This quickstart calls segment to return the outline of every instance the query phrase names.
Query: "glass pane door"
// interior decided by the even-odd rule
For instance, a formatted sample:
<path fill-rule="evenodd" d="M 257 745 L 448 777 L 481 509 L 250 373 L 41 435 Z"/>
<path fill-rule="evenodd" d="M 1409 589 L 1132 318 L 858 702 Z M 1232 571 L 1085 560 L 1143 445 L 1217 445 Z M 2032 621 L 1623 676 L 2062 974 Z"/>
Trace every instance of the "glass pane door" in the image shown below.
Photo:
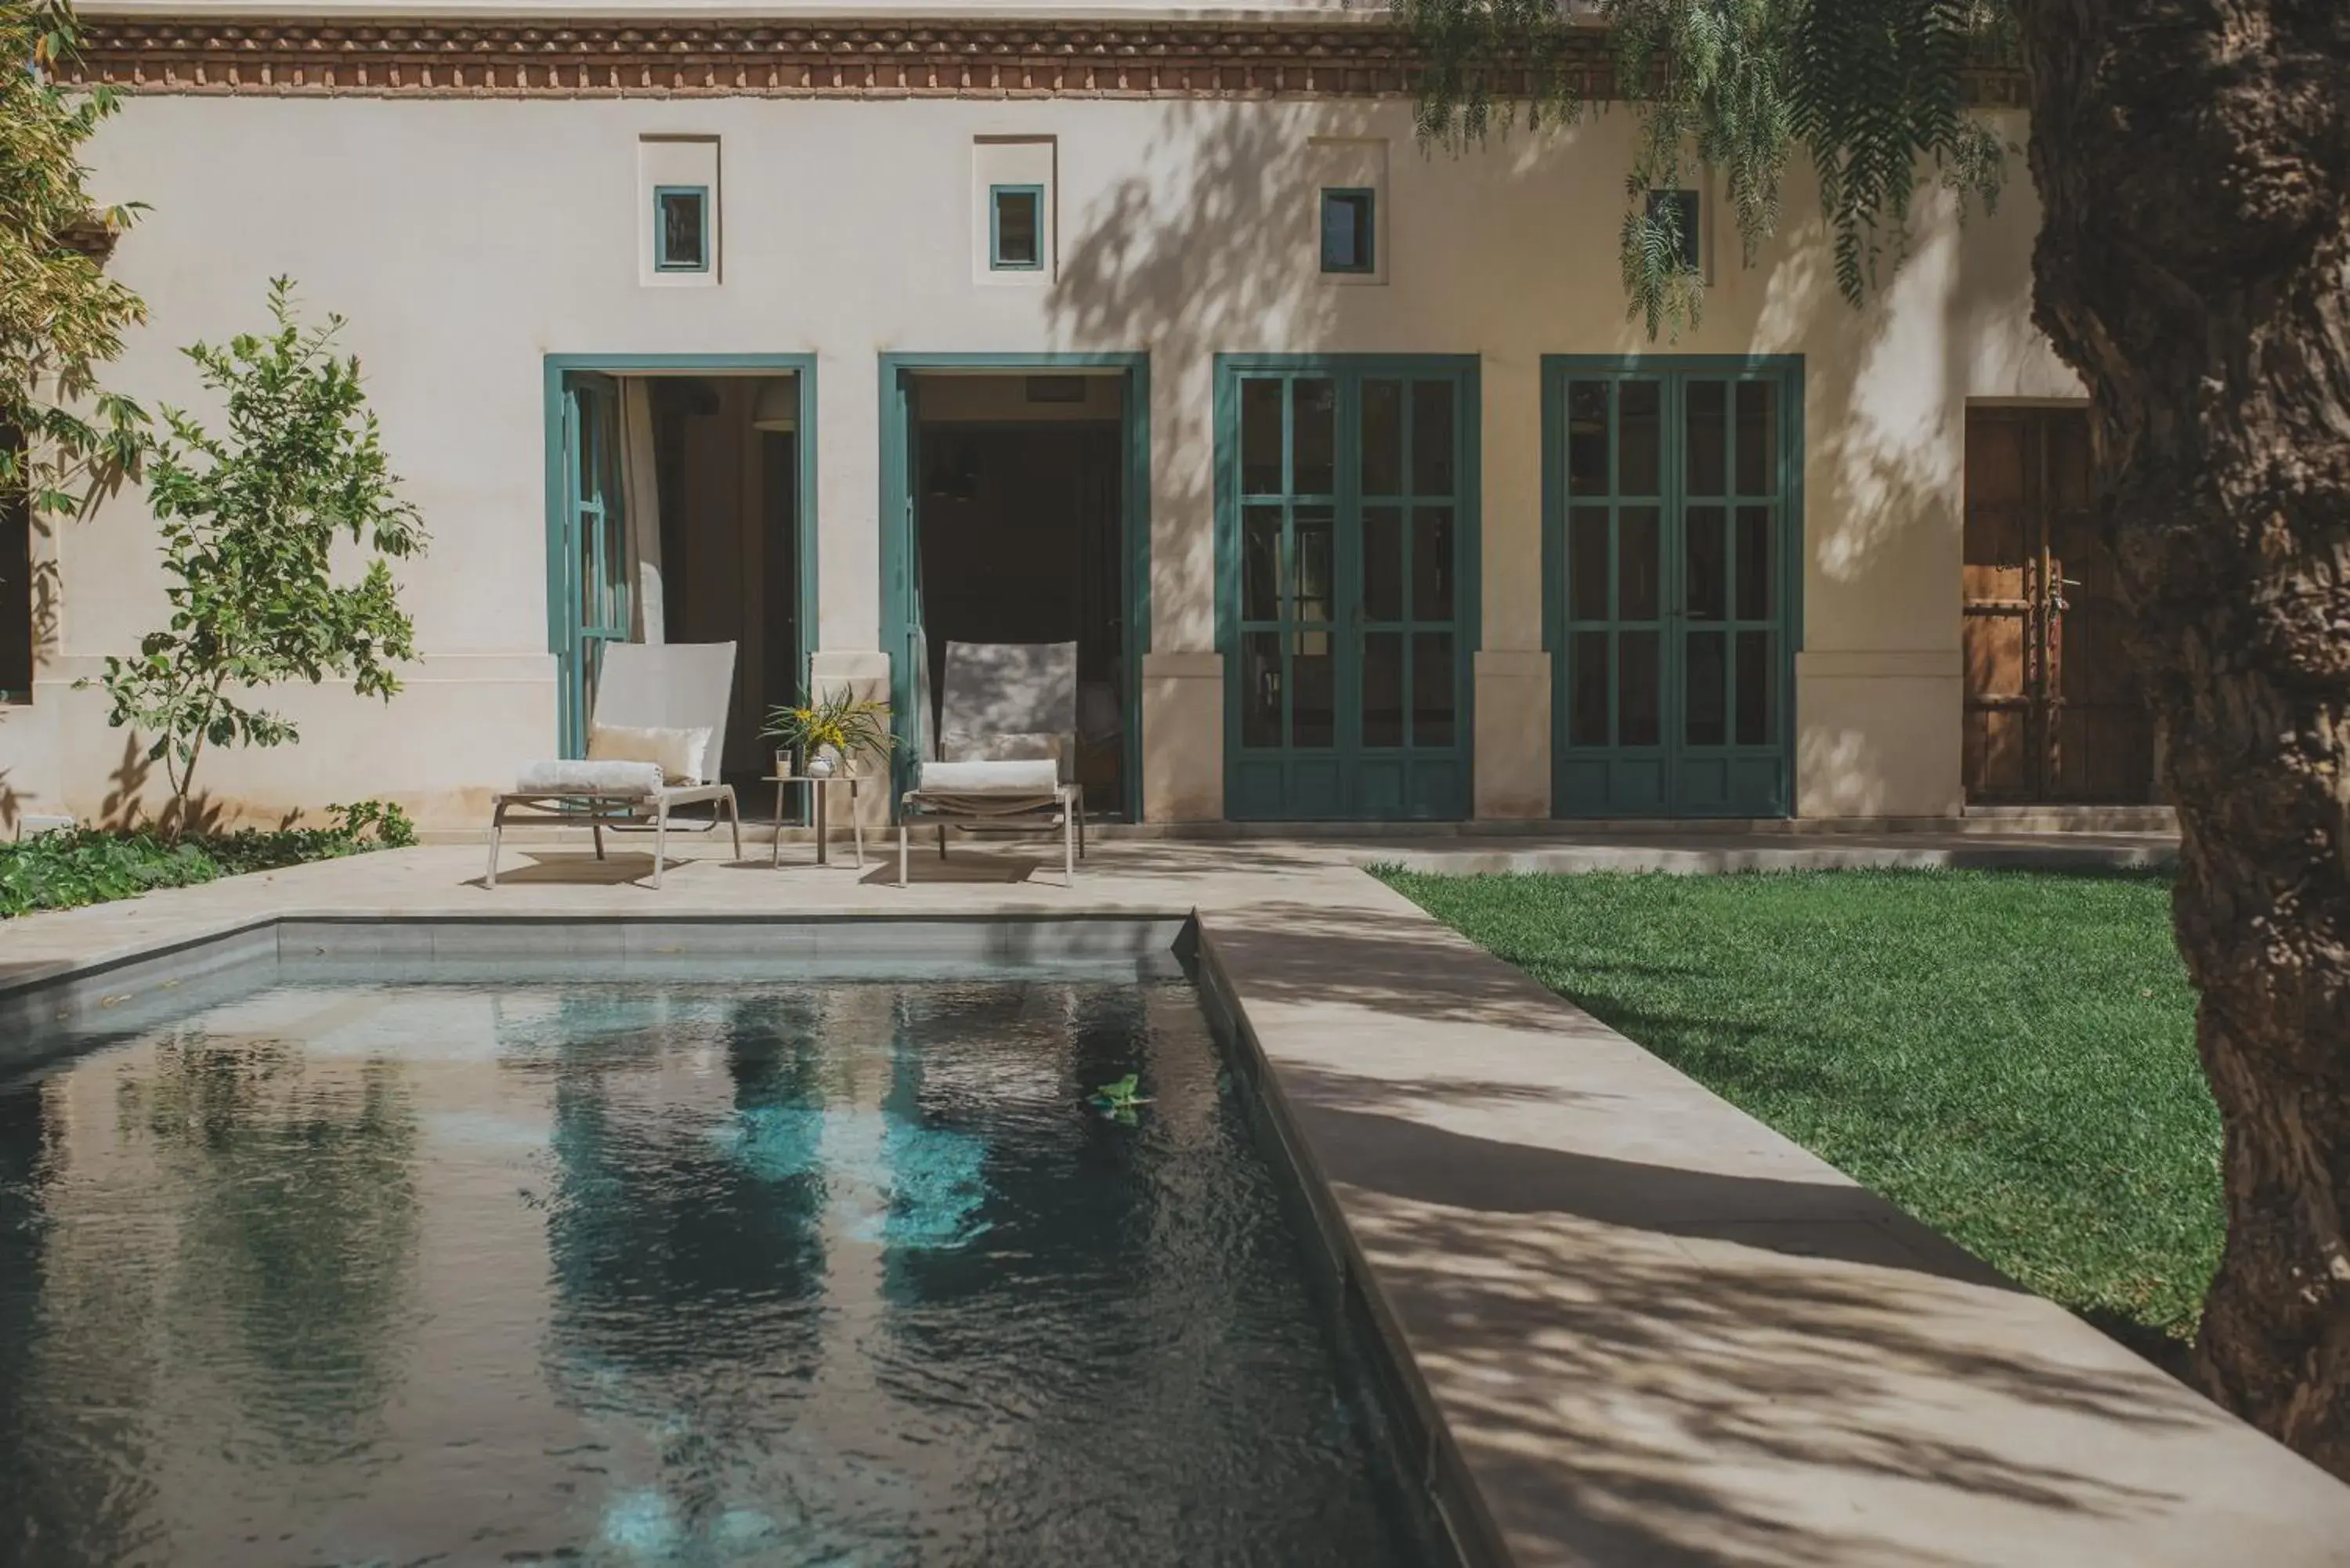
<path fill-rule="evenodd" d="M 1564 468 L 1551 540 L 1556 691 L 1555 807 L 1560 815 L 1783 815 L 1791 802 L 1784 711 L 1791 659 L 1784 605 L 1793 459 L 1786 424 L 1793 372 L 1743 369 L 1711 374 L 1650 359 L 1639 369 L 1568 372 L 1553 384 L 1553 461 Z"/>
<path fill-rule="evenodd" d="M 1463 610 L 1464 384 L 1460 371 L 1417 375 L 1407 359 L 1372 367 L 1310 365 L 1240 372 L 1226 384 L 1225 609 L 1232 710 L 1227 805 L 1231 815 L 1294 819 L 1460 816 L 1467 808 Z"/>
<path fill-rule="evenodd" d="M 567 542 L 563 597 L 569 623 L 558 658 L 561 664 L 561 735 L 567 754 L 584 754 L 603 644 L 629 639 L 631 624 L 625 509 L 619 474 L 619 402 L 618 383 L 605 376 L 574 373 L 566 377 L 563 421 Z"/>

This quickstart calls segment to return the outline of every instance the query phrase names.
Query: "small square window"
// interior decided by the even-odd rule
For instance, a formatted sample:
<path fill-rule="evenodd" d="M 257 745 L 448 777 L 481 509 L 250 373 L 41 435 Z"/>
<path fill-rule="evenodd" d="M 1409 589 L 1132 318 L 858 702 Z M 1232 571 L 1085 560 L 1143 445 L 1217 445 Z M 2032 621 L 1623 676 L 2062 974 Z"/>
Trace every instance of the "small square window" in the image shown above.
<path fill-rule="evenodd" d="M 711 265 L 709 188 L 698 186 L 659 186 L 654 189 L 655 265 L 660 272 L 708 272 Z"/>
<path fill-rule="evenodd" d="M 998 271 L 1042 271 L 1044 249 L 1044 187 L 1037 185 L 998 185 L 990 187 L 990 268 Z"/>
<path fill-rule="evenodd" d="M 1320 194 L 1320 264 L 1323 273 L 1367 274 L 1375 272 L 1375 192 L 1361 188 L 1325 188 Z"/>
<path fill-rule="evenodd" d="M 1680 270 L 1692 273 L 1701 271 L 1701 254 L 1700 239 L 1700 206 L 1699 193 L 1691 189 L 1650 190 L 1648 196 L 1648 213 L 1652 222 L 1662 221 L 1669 212 L 1678 233 Z"/>

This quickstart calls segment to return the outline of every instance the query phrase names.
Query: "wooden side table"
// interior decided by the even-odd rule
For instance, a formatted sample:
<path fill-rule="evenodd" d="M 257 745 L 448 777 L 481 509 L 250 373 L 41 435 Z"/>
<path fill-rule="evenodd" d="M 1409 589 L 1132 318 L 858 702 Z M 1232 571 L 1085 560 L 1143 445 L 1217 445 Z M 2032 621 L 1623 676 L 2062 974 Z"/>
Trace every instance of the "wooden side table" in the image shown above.
<path fill-rule="evenodd" d="M 861 819 L 857 810 L 860 776 L 850 772 L 817 777 L 796 774 L 765 775 L 763 781 L 775 784 L 775 835 L 771 844 L 771 867 L 779 866 L 785 788 L 795 784 L 810 786 L 813 808 L 812 813 L 816 835 L 816 864 L 828 864 L 827 792 L 823 785 L 847 784 L 851 797 L 850 811 L 856 867 L 864 867 Z"/>

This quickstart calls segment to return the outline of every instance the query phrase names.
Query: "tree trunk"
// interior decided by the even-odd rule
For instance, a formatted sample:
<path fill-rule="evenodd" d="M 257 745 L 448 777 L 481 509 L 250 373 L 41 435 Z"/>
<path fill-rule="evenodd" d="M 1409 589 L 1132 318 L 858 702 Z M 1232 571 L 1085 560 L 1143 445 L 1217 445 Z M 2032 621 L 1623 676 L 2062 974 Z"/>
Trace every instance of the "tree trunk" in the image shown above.
<path fill-rule="evenodd" d="M 2174 909 L 2177 938 L 2200 996 L 2198 1045 L 2225 1126 L 2226 1247 L 2197 1345 L 2199 1371 L 2212 1397 L 2336 1474 L 2350 1480 L 2350 4 L 2343 0 L 2022 0 L 2024 49 L 2032 80 L 2031 166 L 2047 212 L 2035 256 L 2036 318 L 2090 389 L 2104 524 L 2120 567 L 2184 841 Z"/>

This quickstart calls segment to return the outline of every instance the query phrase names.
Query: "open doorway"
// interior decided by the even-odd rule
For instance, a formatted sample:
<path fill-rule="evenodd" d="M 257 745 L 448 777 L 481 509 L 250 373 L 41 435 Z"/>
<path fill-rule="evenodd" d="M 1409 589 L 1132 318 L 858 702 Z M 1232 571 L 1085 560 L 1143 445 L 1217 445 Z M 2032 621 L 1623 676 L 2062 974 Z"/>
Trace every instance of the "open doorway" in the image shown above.
<path fill-rule="evenodd" d="M 736 643 L 736 668 L 719 771 L 748 808 L 773 798 L 754 783 L 771 769 L 773 746 L 760 735 L 769 711 L 800 695 L 813 586 L 807 568 L 806 436 L 812 400 L 806 369 L 795 364 L 675 363 L 615 360 L 557 367 L 557 456 L 561 471 L 551 556 L 558 580 L 551 583 L 552 639 L 562 668 L 562 739 L 567 755 L 583 753 L 602 645 L 611 641 Z"/>
<path fill-rule="evenodd" d="M 912 549 L 906 610 L 928 651 L 931 692 L 941 692 L 948 643 L 1076 643 L 1078 665 L 1076 776 L 1092 815 L 1117 818 L 1131 812 L 1133 694 L 1131 508 L 1137 410 L 1129 375 L 1123 369 L 1085 371 L 919 370 L 905 373 L 906 473 Z"/>

